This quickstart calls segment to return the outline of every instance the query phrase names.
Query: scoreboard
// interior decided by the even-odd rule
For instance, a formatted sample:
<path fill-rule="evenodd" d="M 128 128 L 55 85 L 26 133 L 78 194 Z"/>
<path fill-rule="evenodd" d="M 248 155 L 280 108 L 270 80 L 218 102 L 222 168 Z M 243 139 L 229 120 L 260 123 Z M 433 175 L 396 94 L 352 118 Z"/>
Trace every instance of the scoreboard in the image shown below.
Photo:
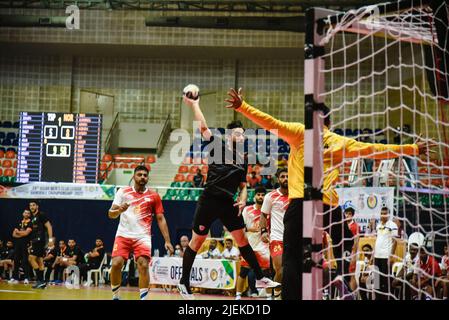
<path fill-rule="evenodd" d="M 102 116 L 97 114 L 83 114 L 40 112 L 21 112 L 20 117 L 19 142 L 18 154 L 17 177 L 16 181 L 24 183 L 45 181 L 52 182 L 98 183 L 98 176 L 101 139 Z"/>

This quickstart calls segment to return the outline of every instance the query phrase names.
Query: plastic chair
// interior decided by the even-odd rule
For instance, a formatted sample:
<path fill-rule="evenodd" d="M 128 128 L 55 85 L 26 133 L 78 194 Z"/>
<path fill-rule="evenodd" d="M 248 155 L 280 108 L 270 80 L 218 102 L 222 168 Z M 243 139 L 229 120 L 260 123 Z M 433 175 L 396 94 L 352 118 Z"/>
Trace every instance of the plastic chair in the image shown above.
<path fill-rule="evenodd" d="M 103 283 L 105 282 L 103 276 L 101 272 L 104 264 L 107 263 L 107 254 L 105 253 L 98 269 L 92 269 L 88 271 L 87 276 L 88 280 L 87 281 L 86 286 L 90 286 L 92 283 L 92 274 L 96 275 L 95 276 L 95 286 L 98 286 L 99 283 Z"/>
<path fill-rule="evenodd" d="M 178 170 L 178 173 L 187 173 L 188 171 L 188 167 L 185 165 L 181 165 Z"/>
<path fill-rule="evenodd" d="M 147 161 L 146 162 L 151 164 L 156 162 L 156 157 L 154 155 L 150 155 L 147 157 Z"/>

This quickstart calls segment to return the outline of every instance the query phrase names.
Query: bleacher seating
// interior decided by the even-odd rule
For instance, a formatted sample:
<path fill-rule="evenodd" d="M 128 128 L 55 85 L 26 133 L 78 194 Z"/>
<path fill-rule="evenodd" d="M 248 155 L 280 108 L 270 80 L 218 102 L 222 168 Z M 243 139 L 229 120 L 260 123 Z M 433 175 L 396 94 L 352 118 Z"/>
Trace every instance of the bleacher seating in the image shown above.
<path fill-rule="evenodd" d="M 119 154 L 114 155 L 108 154 L 104 154 L 100 162 L 100 183 L 104 182 L 108 177 L 109 173 L 114 169 L 133 169 L 140 165 L 145 165 L 151 173 L 151 164 L 154 164 L 156 161 L 156 155 L 141 155 Z"/>

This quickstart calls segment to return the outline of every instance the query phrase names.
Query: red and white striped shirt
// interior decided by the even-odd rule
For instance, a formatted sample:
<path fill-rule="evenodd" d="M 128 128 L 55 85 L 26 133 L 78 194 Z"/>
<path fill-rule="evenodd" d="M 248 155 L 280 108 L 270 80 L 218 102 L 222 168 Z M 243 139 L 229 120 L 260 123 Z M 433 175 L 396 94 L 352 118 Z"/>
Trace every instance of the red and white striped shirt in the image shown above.
<path fill-rule="evenodd" d="M 280 188 L 279 188 L 270 192 L 265 196 L 263 204 L 261 210 L 264 214 L 268 215 L 268 219 L 270 227 L 270 241 L 283 241 L 284 225 L 283 221 L 284 215 L 289 205 L 288 196 L 281 193 Z"/>
<path fill-rule="evenodd" d="M 147 188 L 143 193 L 139 193 L 132 187 L 125 187 L 119 189 L 116 194 L 112 205 L 121 205 L 125 203 L 129 204 L 128 209 L 120 215 L 120 221 L 116 235 L 127 238 L 138 239 L 147 237 L 151 237 L 151 227 L 154 214 L 163 214 L 164 212 L 161 199 L 159 194 Z"/>

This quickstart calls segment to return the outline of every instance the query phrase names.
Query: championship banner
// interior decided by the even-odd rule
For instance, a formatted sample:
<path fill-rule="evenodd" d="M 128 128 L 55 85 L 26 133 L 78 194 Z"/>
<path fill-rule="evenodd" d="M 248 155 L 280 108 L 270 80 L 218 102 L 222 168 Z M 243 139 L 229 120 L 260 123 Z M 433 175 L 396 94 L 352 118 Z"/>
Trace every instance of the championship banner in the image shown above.
<path fill-rule="evenodd" d="M 336 189 L 339 196 L 339 205 L 342 206 L 348 203 L 351 203 L 355 209 L 354 221 L 359 225 L 362 233 L 365 231 L 371 219 L 376 219 L 376 222 L 379 222 L 381 208 L 385 206 L 389 208 L 392 217 L 394 213 L 393 209 L 394 207 L 394 187 L 355 187 L 353 188 L 340 188 Z"/>
<path fill-rule="evenodd" d="M 0 198 L 20 198 L 27 199 L 25 198 L 38 199 L 56 199 L 101 200 L 113 200 L 115 193 L 115 186 L 111 185 L 87 184 L 61 183 L 47 182 L 35 182 L 14 187 L 1 189 Z"/>
<path fill-rule="evenodd" d="M 190 284 L 193 287 L 213 289 L 234 289 L 236 284 L 236 262 L 231 260 L 219 259 L 206 259 L 196 258 L 192 268 Z M 174 257 L 153 257 L 150 264 L 150 284 L 174 285 L 178 284 L 182 274 L 182 258 Z"/>

